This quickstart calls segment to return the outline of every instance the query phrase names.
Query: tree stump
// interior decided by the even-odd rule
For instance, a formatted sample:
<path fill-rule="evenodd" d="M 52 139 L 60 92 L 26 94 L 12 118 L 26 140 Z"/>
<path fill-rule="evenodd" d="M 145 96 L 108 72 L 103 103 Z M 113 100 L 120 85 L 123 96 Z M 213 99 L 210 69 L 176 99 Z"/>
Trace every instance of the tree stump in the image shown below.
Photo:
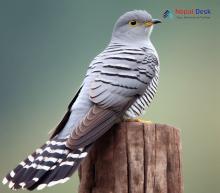
<path fill-rule="evenodd" d="M 183 193 L 183 186 L 181 170 L 181 152 L 180 133 L 178 129 L 170 126 L 159 124 L 149 124 L 138 122 L 123 122 L 116 125 L 95 143 L 86 159 L 84 160 L 79 169 L 80 183 L 78 193 Z"/>

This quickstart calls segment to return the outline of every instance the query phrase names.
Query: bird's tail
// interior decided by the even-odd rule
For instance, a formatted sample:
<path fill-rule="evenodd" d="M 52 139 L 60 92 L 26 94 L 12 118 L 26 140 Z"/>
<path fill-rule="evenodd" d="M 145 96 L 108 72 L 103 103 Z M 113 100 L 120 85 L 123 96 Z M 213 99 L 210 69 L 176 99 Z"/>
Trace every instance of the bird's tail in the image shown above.
<path fill-rule="evenodd" d="M 88 148 L 73 150 L 68 149 L 65 145 L 67 139 L 53 139 L 48 141 L 40 148 L 30 155 L 23 161 L 3 179 L 3 184 L 9 184 L 9 188 L 14 190 L 22 188 L 25 189 L 32 190 L 36 188 L 41 189 L 48 186 L 49 187 L 57 184 L 66 182 L 78 167 L 82 159 L 87 156 Z"/>

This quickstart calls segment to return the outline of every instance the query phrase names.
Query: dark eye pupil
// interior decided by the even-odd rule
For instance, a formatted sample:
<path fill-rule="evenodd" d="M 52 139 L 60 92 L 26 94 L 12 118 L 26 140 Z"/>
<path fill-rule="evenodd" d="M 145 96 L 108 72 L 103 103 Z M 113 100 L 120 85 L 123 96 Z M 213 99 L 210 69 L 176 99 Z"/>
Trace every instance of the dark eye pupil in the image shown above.
<path fill-rule="evenodd" d="M 132 25 L 136 25 L 136 21 L 131 21 L 130 24 Z"/>

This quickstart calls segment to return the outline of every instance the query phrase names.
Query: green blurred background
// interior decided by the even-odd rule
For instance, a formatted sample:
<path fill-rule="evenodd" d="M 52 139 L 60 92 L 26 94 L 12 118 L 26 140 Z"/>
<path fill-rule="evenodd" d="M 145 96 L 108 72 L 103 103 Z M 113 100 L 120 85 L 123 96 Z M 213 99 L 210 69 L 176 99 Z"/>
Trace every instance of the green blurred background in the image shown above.
<path fill-rule="evenodd" d="M 110 38 L 113 25 L 116 19 L 124 12 L 135 9 L 146 9 L 156 18 L 162 18 L 162 14 L 166 9 L 185 8 L 210 8 L 212 13 L 210 19 L 163 19 L 163 24 L 156 26 L 152 35 L 152 40 L 159 53 L 161 64 L 161 76 L 158 94 L 144 117 L 156 122 L 165 123 L 181 128 L 181 134 L 183 146 L 183 166 L 185 193 L 219 193 L 220 174 L 219 129 L 219 104 L 216 100 L 220 97 L 219 56 L 219 33 L 220 25 L 219 2 L 215 0 L 162 0 L 158 1 L 148 0 L 107 0 L 80 1 L 62 0 L 0 0 L 0 63 L 1 67 L 0 74 L 0 153 L 0 174 L 1 178 L 21 160 L 46 140 L 48 131 L 58 123 L 65 111 L 67 106 L 84 77 L 85 72 L 89 63 L 107 44 Z M 42 190 L 41 193 L 77 192 L 78 184 L 78 179 L 76 174 L 71 180 L 65 184 Z M 5 193 L 12 192 L 7 187 L 0 185 L 0 192 Z"/>

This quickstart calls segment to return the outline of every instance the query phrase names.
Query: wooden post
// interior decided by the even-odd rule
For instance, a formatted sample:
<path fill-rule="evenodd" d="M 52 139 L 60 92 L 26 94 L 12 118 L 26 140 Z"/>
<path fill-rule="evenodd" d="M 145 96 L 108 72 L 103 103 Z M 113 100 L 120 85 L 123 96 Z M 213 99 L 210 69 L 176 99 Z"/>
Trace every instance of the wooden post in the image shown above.
<path fill-rule="evenodd" d="M 88 156 L 83 162 L 79 169 L 80 183 L 78 193 L 183 193 L 183 186 L 181 170 L 181 147 L 179 130 L 170 126 L 159 124 L 147 124 L 139 122 L 123 122 L 117 125 L 116 125 L 95 143 Z"/>

